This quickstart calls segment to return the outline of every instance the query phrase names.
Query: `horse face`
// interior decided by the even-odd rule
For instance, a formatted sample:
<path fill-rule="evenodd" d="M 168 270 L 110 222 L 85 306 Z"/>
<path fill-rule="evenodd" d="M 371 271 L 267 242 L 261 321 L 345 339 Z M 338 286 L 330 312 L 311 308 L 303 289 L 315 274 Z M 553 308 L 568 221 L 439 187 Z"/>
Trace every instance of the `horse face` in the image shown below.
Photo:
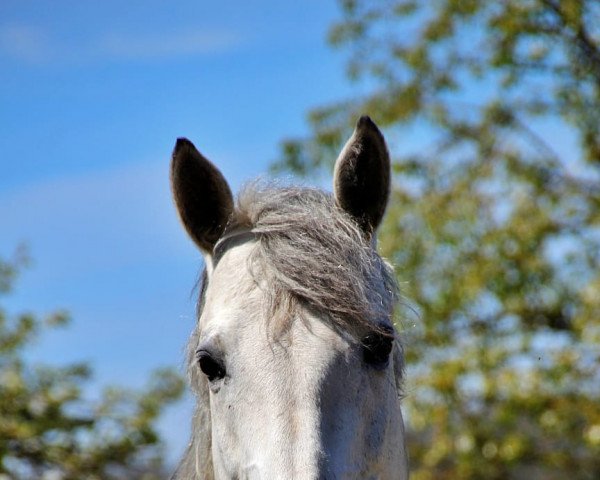
<path fill-rule="evenodd" d="M 379 351 L 363 342 L 377 334 L 375 330 L 359 337 L 338 331 L 307 310 L 301 309 L 288 330 L 274 338 L 269 334 L 269 319 L 262 318 L 264 294 L 258 281 L 261 272 L 252 268 L 253 241 L 230 247 L 210 276 L 195 349 L 198 354 L 196 368 L 202 372 L 200 380 L 209 390 L 212 457 L 215 478 L 270 478 L 319 479 L 329 478 L 384 479 L 406 478 L 406 459 L 403 449 L 403 428 L 396 381 L 399 352 L 394 344 Z"/>

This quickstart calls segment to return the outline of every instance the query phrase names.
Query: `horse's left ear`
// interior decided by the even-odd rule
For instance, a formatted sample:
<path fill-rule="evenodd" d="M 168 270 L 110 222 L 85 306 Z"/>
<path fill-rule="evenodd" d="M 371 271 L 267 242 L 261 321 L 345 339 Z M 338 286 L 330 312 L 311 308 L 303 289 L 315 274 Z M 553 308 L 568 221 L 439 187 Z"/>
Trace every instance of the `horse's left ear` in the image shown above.
<path fill-rule="evenodd" d="M 368 236 L 372 235 L 380 224 L 383 217 L 390 193 L 390 160 L 388 150 L 383 136 L 376 125 L 368 116 L 362 116 L 358 121 L 354 132 L 337 159 L 334 172 L 334 194 L 338 205 L 352 216 Z"/>

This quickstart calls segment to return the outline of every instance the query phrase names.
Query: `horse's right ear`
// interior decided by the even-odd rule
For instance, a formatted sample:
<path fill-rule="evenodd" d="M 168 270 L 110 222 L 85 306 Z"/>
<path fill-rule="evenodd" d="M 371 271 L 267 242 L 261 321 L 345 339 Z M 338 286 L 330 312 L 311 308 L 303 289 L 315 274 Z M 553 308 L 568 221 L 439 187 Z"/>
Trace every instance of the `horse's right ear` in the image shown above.
<path fill-rule="evenodd" d="M 173 151 L 171 169 L 171 185 L 176 206 L 180 217 L 189 235 L 205 254 L 210 254 L 215 244 L 221 236 L 233 210 L 233 197 L 230 189 L 225 179 L 219 170 L 199 152 L 191 142 L 184 138 L 179 138 Z"/>

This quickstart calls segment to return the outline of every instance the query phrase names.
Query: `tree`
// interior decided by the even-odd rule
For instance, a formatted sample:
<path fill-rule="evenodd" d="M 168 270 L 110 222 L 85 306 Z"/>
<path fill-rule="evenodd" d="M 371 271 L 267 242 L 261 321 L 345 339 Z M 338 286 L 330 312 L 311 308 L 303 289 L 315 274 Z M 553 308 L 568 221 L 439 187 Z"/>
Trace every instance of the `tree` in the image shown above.
<path fill-rule="evenodd" d="M 385 130 L 395 157 L 392 201 L 380 237 L 380 250 L 393 262 L 409 308 L 399 313 L 400 329 L 405 338 L 408 367 L 406 401 L 412 476 L 415 480 L 452 478 L 511 479 L 600 478 L 600 212 L 600 2 L 593 0 L 482 0 L 388 1 L 342 0 L 343 17 L 330 31 L 330 43 L 350 51 L 348 74 L 371 89 L 368 94 L 313 110 L 308 117 L 313 132 L 308 138 L 285 140 L 277 167 L 308 175 L 330 165 L 358 115 L 368 112 Z M 402 139 L 410 135 L 420 140 L 405 149 Z"/>
<path fill-rule="evenodd" d="M 145 391 L 137 392 L 114 388 L 107 389 L 99 401 L 88 401 L 82 389 L 92 373 L 85 363 L 62 366 L 32 365 L 26 358 L 26 350 L 45 327 L 63 326 L 69 320 L 65 313 L 57 312 L 44 321 L 30 314 L 10 315 L 0 307 L 0 480 L 48 479 L 63 480 L 157 479 L 165 477 L 162 457 L 163 451 L 155 425 L 158 416 L 166 405 L 179 397 L 183 388 L 182 380 L 169 370 L 155 371 Z M 0 296 L 8 294 L 19 271 L 23 265 L 23 256 L 11 261 L 0 261 Z"/>

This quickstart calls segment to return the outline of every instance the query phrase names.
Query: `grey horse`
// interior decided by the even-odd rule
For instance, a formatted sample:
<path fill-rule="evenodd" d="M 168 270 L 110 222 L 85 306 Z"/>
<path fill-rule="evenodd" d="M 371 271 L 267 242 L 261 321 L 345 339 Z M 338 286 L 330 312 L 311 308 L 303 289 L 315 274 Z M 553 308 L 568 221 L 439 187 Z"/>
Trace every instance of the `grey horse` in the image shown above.
<path fill-rule="evenodd" d="M 172 478 L 189 480 L 256 479 L 407 479 L 408 473 L 400 400 L 403 370 L 402 350 L 392 323 L 392 312 L 398 296 L 392 268 L 375 252 L 375 235 L 387 205 L 390 189 L 390 160 L 384 137 L 369 117 L 362 116 L 335 164 L 333 195 L 315 189 L 283 187 L 254 183 L 244 189 L 235 202 L 224 176 L 186 139 L 178 139 L 172 158 L 171 180 L 175 203 L 183 225 L 204 256 L 205 266 L 198 308 L 198 321 L 188 346 L 188 374 L 197 401 L 189 446 Z"/>

